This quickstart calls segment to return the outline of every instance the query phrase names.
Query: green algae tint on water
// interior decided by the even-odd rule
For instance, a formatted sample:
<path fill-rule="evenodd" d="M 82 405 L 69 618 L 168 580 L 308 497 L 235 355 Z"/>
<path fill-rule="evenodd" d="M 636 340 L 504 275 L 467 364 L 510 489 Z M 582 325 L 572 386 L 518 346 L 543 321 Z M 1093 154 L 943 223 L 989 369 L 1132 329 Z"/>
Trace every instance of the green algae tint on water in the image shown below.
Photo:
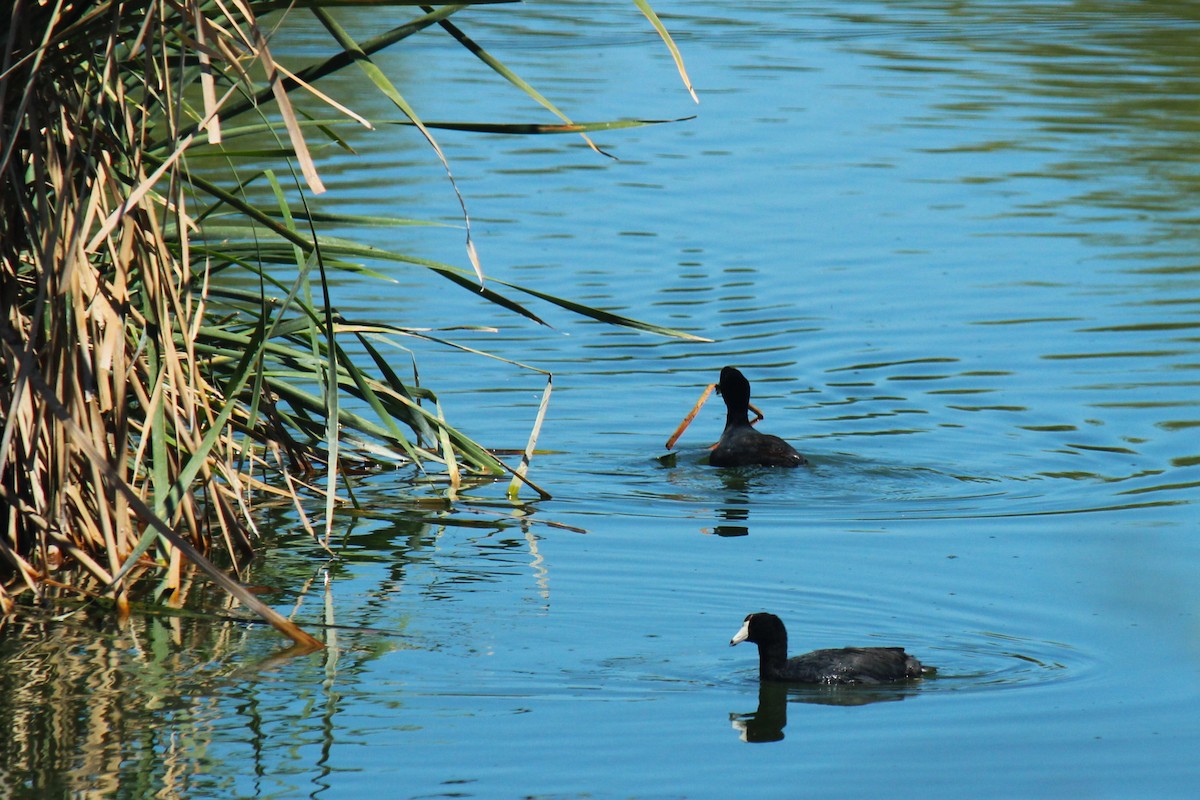
<path fill-rule="evenodd" d="M 275 662 L 281 642 L 271 629 L 202 617 L 77 615 L 64 622 L 10 625 L 0 641 L 5 792 L 10 796 L 627 798 L 842 797 L 901 794 L 924 797 L 1194 798 L 1200 790 L 1200 535 L 1195 504 L 1200 484 L 1200 22 L 1181 5 L 1113 3 L 656 3 L 682 50 L 702 102 L 692 105 L 665 50 L 631 3 L 540 3 L 473 9 L 455 18 L 478 41 L 575 118 L 695 119 L 595 136 L 618 161 L 594 154 L 579 138 L 438 134 L 472 215 L 475 240 L 487 274 L 713 339 L 707 344 L 667 340 L 537 307 L 553 329 L 511 316 L 427 274 L 371 263 L 397 282 L 340 276 L 335 301 L 349 315 L 414 326 L 489 325 L 444 336 L 554 373 L 554 391 L 530 475 L 555 496 L 516 520 L 499 487 L 468 488 L 460 505 L 414 504 L 403 473 L 371 477 L 357 492 L 365 511 L 342 518 L 342 559 L 328 562 L 289 515 L 264 519 L 268 545 L 250 573 L 266 599 L 330 642 L 327 652 Z M 327 169 L 323 210 L 462 221 L 444 172 L 409 128 L 357 136 Z M 901 645 L 940 673 L 918 684 L 862 690 L 759 687 L 753 648 L 727 646 L 747 612 L 766 610 L 787 622 L 792 652 L 850 645 Z M 463 430 L 496 447 L 523 447 L 546 381 L 539 373 L 414 341 L 422 378 Z M 432 35 L 378 58 L 397 83 L 433 68 L 438 79 L 406 84 L 406 97 L 425 119 L 554 121 Z M 716 470 L 703 462 L 725 419 L 714 396 L 663 463 L 663 442 L 724 364 L 746 373 L 766 431 L 786 438 L 812 462 L 800 470 Z M 377 244 L 466 266 L 461 228 L 427 227 L 352 232 Z M 360 106 L 383 102 L 348 75 L 327 90 Z M 379 27 L 365 8 L 338 12 L 361 35 Z M 222 601 L 196 588 L 196 606 L 211 613 Z"/>

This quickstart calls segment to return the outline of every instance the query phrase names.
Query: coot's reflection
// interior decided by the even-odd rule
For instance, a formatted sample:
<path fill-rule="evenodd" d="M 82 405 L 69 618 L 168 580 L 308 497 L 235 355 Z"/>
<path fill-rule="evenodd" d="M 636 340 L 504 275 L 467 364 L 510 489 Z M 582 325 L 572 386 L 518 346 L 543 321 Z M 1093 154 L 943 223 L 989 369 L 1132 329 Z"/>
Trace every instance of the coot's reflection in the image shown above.
<path fill-rule="evenodd" d="M 779 741 L 784 738 L 783 728 L 787 725 L 787 688 L 785 684 L 770 682 L 760 682 L 758 708 L 755 712 L 740 714 L 732 711 L 729 716 L 733 729 L 738 731 L 742 740 L 750 743 Z"/>
<path fill-rule="evenodd" d="M 750 533 L 747 525 L 730 523 L 748 522 L 750 513 L 748 488 L 746 478 L 735 473 L 721 476 L 726 492 L 724 504 L 716 509 L 716 516 L 719 522 L 709 531 L 713 534 L 726 537 L 745 536 Z"/>
<path fill-rule="evenodd" d="M 781 741 L 784 737 L 783 729 L 787 724 L 787 707 L 789 702 L 845 706 L 857 706 L 880 702 L 901 701 L 916 693 L 913 687 L 816 686 L 792 686 L 780 682 L 762 681 L 759 686 L 758 710 L 748 713 L 730 712 L 729 719 L 742 740 L 750 743 Z"/>
<path fill-rule="evenodd" d="M 727 500 L 727 504 L 716 509 L 716 516 L 721 522 L 713 527 L 711 533 L 722 536 L 744 536 L 749 534 L 749 526 L 738 524 L 727 524 L 730 523 L 747 522 L 749 518 L 749 509 L 747 503 L 733 504 Z"/>

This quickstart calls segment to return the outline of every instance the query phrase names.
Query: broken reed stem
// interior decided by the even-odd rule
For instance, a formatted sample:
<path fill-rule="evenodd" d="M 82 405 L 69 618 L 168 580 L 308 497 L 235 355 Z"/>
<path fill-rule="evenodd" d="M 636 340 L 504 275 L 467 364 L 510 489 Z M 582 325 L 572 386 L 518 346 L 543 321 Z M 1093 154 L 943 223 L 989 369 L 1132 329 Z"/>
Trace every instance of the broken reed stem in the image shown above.
<path fill-rule="evenodd" d="M 666 443 L 666 449 L 671 450 L 694 419 L 712 392 L 718 384 L 708 384 L 691 410 L 684 418 Z M 748 408 L 757 415 L 749 423 L 753 425 L 765 418 L 762 412 L 751 403 Z"/>
<path fill-rule="evenodd" d="M 697 415 L 708 398 L 716 387 L 716 383 L 707 385 L 689 413 L 683 419 L 670 438 L 666 441 L 666 449 L 672 449 L 678 440 Z"/>

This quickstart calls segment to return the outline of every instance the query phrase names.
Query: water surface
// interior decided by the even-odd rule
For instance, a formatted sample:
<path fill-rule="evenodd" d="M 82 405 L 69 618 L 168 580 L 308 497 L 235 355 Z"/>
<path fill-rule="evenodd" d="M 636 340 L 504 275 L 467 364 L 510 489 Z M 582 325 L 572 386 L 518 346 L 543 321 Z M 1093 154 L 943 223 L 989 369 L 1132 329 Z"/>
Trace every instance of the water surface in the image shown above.
<path fill-rule="evenodd" d="M 1196 202 L 1200 155 L 1200 21 L 1184 5 L 1155 3 L 702 3 L 658 7 L 683 48 L 702 103 L 692 105 L 667 55 L 632 5 L 572 1 L 470 10 L 459 24 L 575 118 L 696 119 L 595 137 L 610 161 L 573 138 L 442 135 L 487 273 L 712 339 L 705 345 L 610 328 L 537 304 L 552 330 L 507 314 L 424 273 L 380 263 L 396 283 L 344 277 L 336 288 L 343 313 L 414 326 L 487 325 L 496 332 L 448 331 L 445 336 L 554 373 L 554 393 L 531 476 L 555 495 L 515 517 L 499 487 L 472 487 L 452 506 L 407 489 L 406 472 L 375 477 L 360 489 L 365 511 L 346 518 L 340 560 L 328 561 L 285 512 L 263 524 L 271 542 L 252 575 L 273 602 L 328 638 L 328 652 L 279 662 L 272 630 L 216 618 L 137 616 L 121 627 L 98 611 L 9 629 L 3 641 L 7 778 L 13 795 L 88 794 L 208 797 L 582 797 L 855 796 L 898 791 L 930 797 L 1194 797 L 1200 786 L 1200 718 L 1196 498 L 1200 477 L 1200 272 Z M 794 650 L 853 644 L 900 644 L 941 670 L 938 679 L 882 691 L 759 691 L 753 649 L 726 645 L 748 611 L 773 610 L 788 622 Z M 462 222 L 444 173 L 410 129 L 355 135 L 357 154 L 332 157 L 326 209 Z M 544 375 L 413 340 L 422 377 L 461 428 L 498 447 L 523 446 L 545 383 Z M 681 440 L 673 466 L 657 460 L 667 436 L 725 363 L 746 371 L 767 430 L 790 439 L 813 463 L 803 471 L 714 470 L 701 463 L 723 420 L 715 397 Z M 545 121 L 547 115 L 430 34 L 379 59 L 396 81 L 434 70 L 447 78 L 404 86 L 425 119 Z M 415 254 L 465 265 L 461 228 L 355 233 Z M 222 602 L 197 585 L 193 605 L 216 614 Z M 364 37 L 376 28 L 366 11 L 345 10 Z"/>

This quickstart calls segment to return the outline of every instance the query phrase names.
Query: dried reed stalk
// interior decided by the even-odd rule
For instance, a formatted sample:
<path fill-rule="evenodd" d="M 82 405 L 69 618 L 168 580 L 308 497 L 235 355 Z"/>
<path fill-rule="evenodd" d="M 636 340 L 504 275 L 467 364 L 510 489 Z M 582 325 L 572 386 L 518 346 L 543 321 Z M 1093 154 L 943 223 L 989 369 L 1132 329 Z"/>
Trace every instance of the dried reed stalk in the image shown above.
<path fill-rule="evenodd" d="M 195 140 L 196 118 L 188 88 L 200 62 L 201 125 L 213 136 L 222 105 L 239 83 L 233 80 L 221 99 L 213 89 L 212 71 L 241 76 L 254 64 L 272 75 L 270 54 L 250 12 L 240 2 L 218 7 L 198 0 L 50 4 L 19 0 L 0 24 L 5 58 L 0 70 L 0 365 L 0 514 L 5 522 L 0 554 L 14 582 L 0 585 L 0 612 L 12 610 L 12 591 L 38 590 L 63 557 L 76 561 L 114 595 L 119 611 L 128 611 L 129 573 L 140 563 L 177 564 L 180 550 L 296 641 L 311 647 L 320 643 L 257 601 L 203 555 L 218 543 L 237 572 L 237 554 L 247 552 L 245 500 L 257 483 L 238 473 L 246 455 L 243 440 L 233 436 L 233 401 L 212 381 L 194 343 L 206 310 L 203 296 L 194 291 L 189 187 L 182 157 Z M 290 139 L 306 175 L 313 165 L 300 138 Z M 169 142 L 165 157 L 147 158 Z"/>
<path fill-rule="evenodd" d="M 567 124 L 470 126 L 474 130 L 532 134 L 614 130 L 640 122 L 575 124 L 447 20 L 471 3 L 419 8 L 410 0 L 393 3 L 419 15 L 360 44 L 314 0 L 287 13 L 311 13 L 324 24 L 340 51 L 301 70 L 288 71 L 272 57 L 269 32 L 251 10 L 294 8 L 288 3 L 194 0 L 17 0 L 0 16 L 0 372 L 0 614 L 12 611 L 16 592 L 40 593 L 63 562 L 78 564 L 127 613 L 133 577 L 148 568 L 162 569 L 169 603 L 178 600 L 184 558 L 305 649 L 321 644 L 255 598 L 208 557 L 217 553 L 235 577 L 250 548 L 254 499 L 262 495 L 292 501 L 316 541 L 329 545 L 343 457 L 358 465 L 403 462 L 443 464 L 454 496 L 465 472 L 494 477 L 506 473 L 548 498 L 525 474 L 550 393 L 549 380 L 524 459 L 515 471 L 445 422 L 434 393 L 401 380 L 369 340 L 409 336 L 452 347 L 418 328 L 349 322 L 328 306 L 326 271 L 366 259 L 384 259 L 426 270 L 536 323 L 541 318 L 491 285 L 520 292 L 597 320 L 690 340 L 700 337 L 623 317 L 501 280 L 484 287 L 482 269 L 468 235 L 469 270 L 345 242 L 319 241 L 306 196 L 324 191 L 305 134 L 314 131 L 341 145 L 337 125 L 373 126 L 311 85 L 337 69 L 356 68 L 418 128 L 450 172 L 431 130 L 462 125 L 423 122 L 371 59 L 374 53 L 434 25 Z M 190 154 L 227 156 L 223 142 L 258 135 L 272 136 L 289 155 L 280 170 L 263 168 L 252 178 L 271 187 L 273 201 L 251 200 L 234 170 L 221 177 L 189 166 Z M 354 336 L 378 369 L 370 376 L 343 351 L 339 336 Z M 324 526 L 309 525 L 300 494 L 325 498 Z M 298 114 L 292 92 L 333 113 L 329 120 Z M 643 0 L 636 0 L 675 53 L 673 43 Z M 299 174 L 290 197 L 274 175 Z M 218 281 L 222 270 L 240 271 L 246 282 Z M 357 398 L 361 413 L 338 401 L 343 394 Z"/>

